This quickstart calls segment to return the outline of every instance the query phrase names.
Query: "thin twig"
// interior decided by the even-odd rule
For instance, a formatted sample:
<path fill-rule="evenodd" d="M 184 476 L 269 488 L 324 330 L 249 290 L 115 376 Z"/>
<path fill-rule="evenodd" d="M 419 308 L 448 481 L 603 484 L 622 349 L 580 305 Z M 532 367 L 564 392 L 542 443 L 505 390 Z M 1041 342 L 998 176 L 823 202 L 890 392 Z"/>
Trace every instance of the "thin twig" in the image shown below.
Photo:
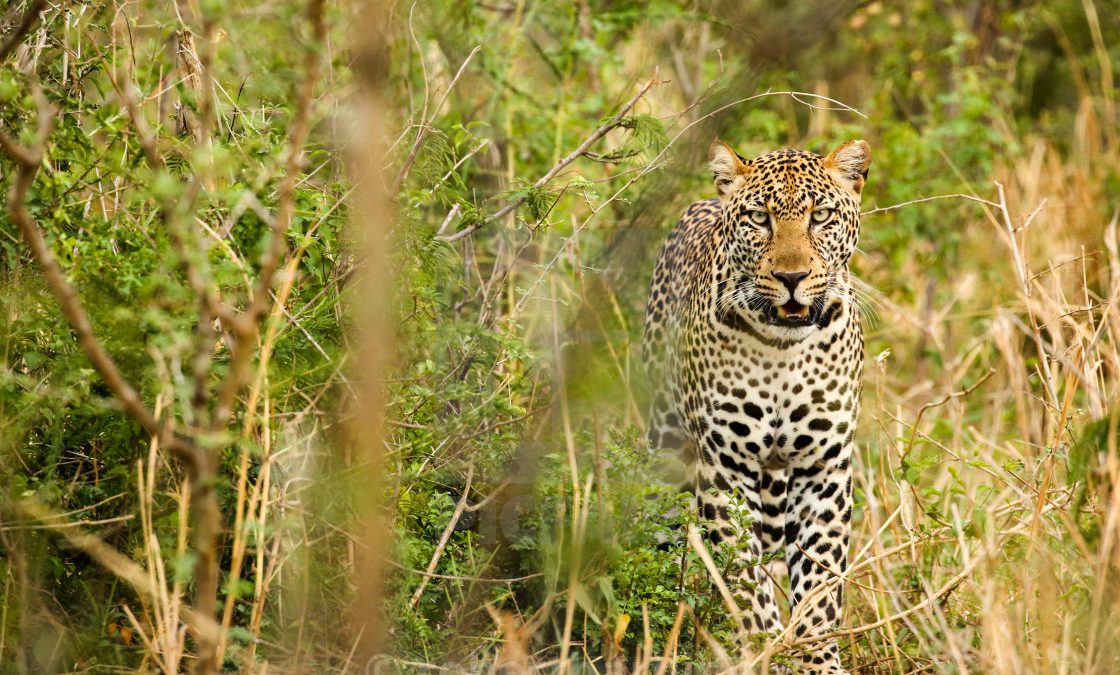
<path fill-rule="evenodd" d="M 743 628 L 742 613 L 727 585 L 722 574 L 704 543 L 696 526 L 689 523 L 687 533 L 687 539 L 690 545 L 701 559 L 713 583 L 717 588 L 732 618 L 737 630 L 741 635 Z"/>
<path fill-rule="evenodd" d="M 610 131 L 619 126 L 630 111 L 645 94 L 656 84 L 660 83 L 657 70 L 654 74 L 639 90 L 632 98 L 625 103 L 614 116 L 589 135 L 576 149 L 560 160 L 548 171 L 532 185 L 531 189 L 539 189 L 545 185 L 569 165 L 588 152 L 591 147 Z M 441 241 L 454 242 L 466 237 L 489 223 L 499 220 L 517 209 L 527 201 L 528 193 L 511 202 L 493 214 L 453 234 L 436 237 Z"/>
<path fill-rule="evenodd" d="M 516 307 L 516 311 L 520 312 L 528 300 L 533 297 L 533 292 L 567 249 L 568 243 L 580 234 L 602 210 L 618 199 L 635 183 L 650 173 L 666 165 L 665 156 L 678 140 L 693 127 L 705 120 L 737 105 L 766 97 L 795 95 L 820 98 L 843 106 L 845 110 L 864 116 L 861 112 L 842 103 L 826 97 L 802 92 L 784 91 L 775 92 L 769 91 L 740 99 L 724 105 L 692 121 L 671 137 L 658 154 L 639 172 L 631 178 L 609 197 L 592 209 L 588 216 L 574 228 L 572 232 L 563 242 L 549 262 L 543 266 L 535 280 L 524 292 Z"/>
<path fill-rule="evenodd" d="M 416 138 L 411 149 L 394 182 L 396 188 L 395 192 L 399 193 L 410 171 L 427 136 L 431 130 L 431 126 L 427 117 L 428 103 L 425 99 L 425 104 Z M 476 54 L 481 50 L 481 46 L 475 46 L 464 60 L 456 74 L 444 92 L 440 101 L 433 109 L 436 114 L 442 107 L 450 93 Z M 423 53 L 418 55 L 423 63 Z M 411 15 L 410 17 L 410 31 L 411 29 Z"/>
<path fill-rule="evenodd" d="M 38 83 L 32 80 L 31 89 L 38 106 L 38 123 L 34 144 L 30 147 L 23 147 L 0 128 L 0 145 L 18 164 L 17 172 L 8 196 L 8 211 L 28 245 L 64 315 L 74 331 L 81 347 L 124 411 L 153 436 L 159 438 L 171 449 L 193 465 L 196 453 L 193 444 L 174 435 L 170 427 L 160 422 L 141 400 L 139 394 L 124 377 L 114 361 L 94 334 L 91 322 L 74 288 L 67 279 L 45 239 L 41 228 L 27 210 L 26 201 L 27 194 L 42 164 L 49 137 L 57 111 L 47 100 Z"/>
<path fill-rule="evenodd" d="M 1032 301 L 1031 286 L 1026 265 L 1016 238 L 1016 233 L 1028 226 L 1033 219 L 1045 204 L 1045 200 L 1027 217 L 1023 225 L 1018 228 L 1014 227 L 1006 198 L 1004 187 L 1001 183 L 995 182 L 999 197 L 999 208 L 1012 257 L 1016 275 L 1019 282 L 1019 289 L 1026 304 L 1027 311 L 1031 324 L 1030 336 L 1034 339 L 1039 357 L 1039 365 L 1050 399 L 1049 403 L 1056 407 L 1058 399 L 1057 388 L 1044 347 L 1040 329 L 1036 319 Z"/>
<path fill-rule="evenodd" d="M 790 643 L 789 647 L 796 647 L 837 638 L 858 635 L 877 629 L 886 625 L 903 619 L 921 611 L 935 601 L 946 595 L 968 578 L 979 564 L 986 560 L 985 556 L 977 555 L 958 573 L 934 592 L 929 594 L 923 601 L 907 609 L 869 624 L 865 624 L 854 628 L 843 629 L 797 639 Z"/>
<path fill-rule="evenodd" d="M 47 4 L 46 0 L 34 0 L 23 15 L 20 22 L 0 47 L 0 64 L 2 64 L 21 42 L 34 26 Z"/>
<path fill-rule="evenodd" d="M 480 151 L 485 148 L 490 144 L 490 139 L 483 139 L 479 144 L 460 158 L 441 178 L 436 184 L 427 189 L 428 192 L 433 192 L 449 179 L 460 167 L 463 164 Z"/>
<path fill-rule="evenodd" d="M 991 377 L 996 371 L 992 368 L 975 382 L 971 385 L 963 390 L 950 393 L 937 401 L 925 404 L 919 411 L 912 426 L 911 434 L 905 451 L 903 454 L 904 461 L 912 450 L 914 445 L 919 426 L 924 415 L 928 410 L 939 407 L 954 399 L 967 397 Z"/>
<path fill-rule="evenodd" d="M 315 88 L 320 78 L 322 57 L 318 48 L 326 41 L 326 26 L 324 18 L 325 0 L 310 0 L 307 13 L 313 32 L 313 44 L 308 46 L 305 62 L 305 74 L 300 91 L 295 119 L 288 147 L 285 173 L 280 186 L 277 213 L 271 228 L 272 241 L 261 256 L 258 280 L 248 307 L 231 323 L 235 337 L 228 373 L 219 388 L 211 427 L 216 430 L 224 428 L 232 414 L 237 395 L 248 378 L 248 368 L 260 322 L 269 311 L 270 291 L 286 247 L 288 230 L 294 211 L 294 194 L 302 164 L 303 149 L 310 131 Z"/>
<path fill-rule="evenodd" d="M 499 584 L 511 584 L 530 580 L 542 577 L 544 573 L 534 573 L 518 577 L 504 578 L 499 578 L 440 574 L 432 572 L 427 572 L 404 566 L 390 558 L 383 558 L 383 561 L 394 567 L 406 572 L 434 579 L 476 583 Z"/>
<path fill-rule="evenodd" d="M 449 212 L 437 230 L 435 237 L 437 239 L 441 239 L 444 233 L 451 223 L 459 213 L 461 209 L 461 204 L 456 203 Z"/>
<path fill-rule="evenodd" d="M 468 468 L 464 488 L 456 508 L 440 538 L 432 557 L 420 582 L 410 599 L 410 606 L 415 609 L 419 602 L 430 579 L 442 556 L 443 552 L 461 517 L 466 507 L 474 475 L 474 467 L 472 463 Z"/>
<path fill-rule="evenodd" d="M 897 210 L 910 205 L 945 199 L 962 199 L 974 201 L 995 208 L 1000 208 L 1000 204 L 971 195 L 962 193 L 954 193 L 956 194 L 939 195 L 911 200 L 897 204 L 873 209 L 859 214 L 862 216 Z"/>

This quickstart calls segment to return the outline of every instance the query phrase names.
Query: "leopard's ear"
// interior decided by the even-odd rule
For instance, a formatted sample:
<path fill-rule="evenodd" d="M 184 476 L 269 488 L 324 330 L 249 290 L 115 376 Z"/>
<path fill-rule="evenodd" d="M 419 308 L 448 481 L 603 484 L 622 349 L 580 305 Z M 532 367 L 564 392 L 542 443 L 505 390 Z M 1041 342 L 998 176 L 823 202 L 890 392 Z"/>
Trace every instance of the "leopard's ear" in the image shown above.
<path fill-rule="evenodd" d="M 871 157 L 869 145 L 864 140 L 850 140 L 841 145 L 831 152 L 824 160 L 824 166 L 827 172 L 841 185 L 850 189 L 858 195 L 862 190 L 867 180 Z"/>
<path fill-rule="evenodd" d="M 717 138 L 710 147 L 709 152 L 710 167 L 713 173 L 716 187 L 721 199 L 726 199 L 742 186 L 743 178 L 751 171 L 751 167 L 728 145 Z"/>

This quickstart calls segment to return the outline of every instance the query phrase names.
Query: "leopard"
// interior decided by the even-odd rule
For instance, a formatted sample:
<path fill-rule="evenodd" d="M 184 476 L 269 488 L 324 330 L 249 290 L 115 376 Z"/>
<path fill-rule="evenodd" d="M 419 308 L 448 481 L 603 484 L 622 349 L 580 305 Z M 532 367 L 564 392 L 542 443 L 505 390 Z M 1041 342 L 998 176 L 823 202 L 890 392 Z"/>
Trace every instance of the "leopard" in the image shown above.
<path fill-rule="evenodd" d="M 657 256 L 647 301 L 642 352 L 652 389 L 646 436 L 653 451 L 678 458 L 694 496 L 702 530 L 712 545 L 727 544 L 737 553 L 728 580 L 745 634 L 772 647 L 781 636 L 795 673 L 846 674 L 837 643 L 852 517 L 852 457 L 862 386 L 864 339 L 849 266 L 858 243 L 861 199 L 871 161 L 870 146 L 863 140 L 849 140 L 825 155 L 794 149 L 777 150 L 748 160 L 717 138 L 708 150 L 717 196 L 691 203 L 669 235 Z M 783 624 L 768 561 L 783 560 L 789 581 L 787 627 Z"/>

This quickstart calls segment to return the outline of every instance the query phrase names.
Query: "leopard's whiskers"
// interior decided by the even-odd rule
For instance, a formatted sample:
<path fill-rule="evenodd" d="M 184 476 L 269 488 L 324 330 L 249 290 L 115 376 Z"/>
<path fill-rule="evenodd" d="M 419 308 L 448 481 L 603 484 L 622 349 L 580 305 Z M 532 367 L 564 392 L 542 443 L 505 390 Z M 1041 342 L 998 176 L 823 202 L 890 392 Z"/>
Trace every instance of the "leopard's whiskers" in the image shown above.
<path fill-rule="evenodd" d="M 760 309 L 760 304 L 767 300 L 759 294 L 757 286 L 752 279 L 745 277 L 737 277 L 719 282 L 720 288 L 716 298 L 717 311 L 724 312 L 734 309 Z"/>
<path fill-rule="evenodd" d="M 882 293 L 873 286 L 852 274 L 850 278 L 852 282 L 849 286 L 850 296 L 855 302 L 860 312 L 861 318 L 865 319 L 870 328 L 876 328 L 880 322 L 880 309 L 889 309 L 881 299 Z"/>

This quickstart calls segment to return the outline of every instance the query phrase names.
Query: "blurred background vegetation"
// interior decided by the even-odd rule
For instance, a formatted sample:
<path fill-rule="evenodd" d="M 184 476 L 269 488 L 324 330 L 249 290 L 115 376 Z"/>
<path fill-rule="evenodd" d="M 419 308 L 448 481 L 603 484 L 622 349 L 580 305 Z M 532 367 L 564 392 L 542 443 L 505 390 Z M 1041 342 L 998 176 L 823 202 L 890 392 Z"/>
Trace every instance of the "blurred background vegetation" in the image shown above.
<path fill-rule="evenodd" d="M 44 113 L 55 121 L 26 204 L 89 315 L 94 333 L 149 409 L 216 458 L 216 472 L 204 482 L 127 413 L 85 354 L 8 208 L 0 221 L 0 672 L 173 671 L 194 667 L 200 648 L 187 605 L 200 603 L 197 492 L 212 485 L 219 503 L 218 668 L 244 672 L 395 672 L 583 669 L 587 672 L 702 672 L 755 663 L 761 644 L 741 645 L 704 563 L 676 526 L 692 521 L 689 498 L 666 488 L 641 434 L 647 390 L 638 353 L 645 295 L 657 248 L 689 202 L 714 195 L 704 155 L 716 135 L 748 157 L 785 146 L 823 152 L 851 137 L 868 140 L 874 155 L 855 270 L 869 342 L 865 389 L 842 660 L 854 672 L 1110 673 L 1119 671 L 1120 459 L 1116 451 L 1120 262 L 1120 140 L 1114 69 L 1120 61 L 1120 7 L 1092 0 L 916 0 L 912 2 L 533 0 L 326 3 L 318 33 L 311 1 L 140 3 L 9 2 L 0 21 L 6 55 L 0 66 L 0 129 L 29 147 Z M 373 147 L 388 205 L 376 215 L 390 234 L 382 297 L 390 298 L 391 365 L 383 375 L 362 368 L 360 310 L 374 301 L 356 276 L 380 260 L 363 255 L 359 193 L 349 160 Z M 233 308 L 248 309 L 278 231 L 282 261 L 260 330 L 245 336 L 202 310 L 193 270 Z M 229 378 L 239 350 L 252 355 L 228 420 L 207 396 Z M 362 81 L 378 86 L 383 133 L 372 140 L 360 131 Z M 384 393 L 384 428 L 359 402 L 369 379 Z M 0 154 L 0 188 L 11 189 L 20 163 Z M 309 81 L 309 138 L 296 139 Z M 368 574 L 385 580 L 375 598 L 359 592 Z M 354 449 L 363 442 L 380 448 L 379 461 Z M 374 489 L 379 521 L 362 510 Z"/>

